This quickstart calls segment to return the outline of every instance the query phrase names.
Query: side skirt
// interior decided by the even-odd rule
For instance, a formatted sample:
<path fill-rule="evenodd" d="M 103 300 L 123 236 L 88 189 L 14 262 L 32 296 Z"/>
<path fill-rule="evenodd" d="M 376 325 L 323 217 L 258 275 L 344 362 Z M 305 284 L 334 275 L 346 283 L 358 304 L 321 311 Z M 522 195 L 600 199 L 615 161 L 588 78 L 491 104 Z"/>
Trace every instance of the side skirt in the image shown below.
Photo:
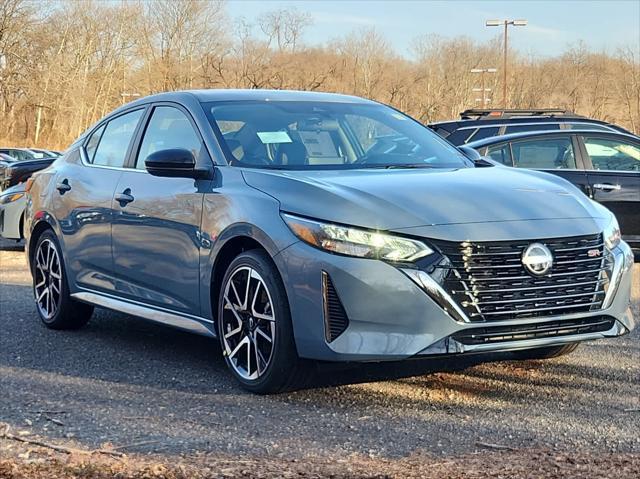
<path fill-rule="evenodd" d="M 114 296 L 92 291 L 82 291 L 70 295 L 73 299 L 97 306 L 124 313 L 187 331 L 207 336 L 215 337 L 216 335 L 213 330 L 213 321 L 198 316 L 188 315 L 162 309 L 142 303 L 135 302 Z M 211 328 L 205 326 L 211 324 Z"/>

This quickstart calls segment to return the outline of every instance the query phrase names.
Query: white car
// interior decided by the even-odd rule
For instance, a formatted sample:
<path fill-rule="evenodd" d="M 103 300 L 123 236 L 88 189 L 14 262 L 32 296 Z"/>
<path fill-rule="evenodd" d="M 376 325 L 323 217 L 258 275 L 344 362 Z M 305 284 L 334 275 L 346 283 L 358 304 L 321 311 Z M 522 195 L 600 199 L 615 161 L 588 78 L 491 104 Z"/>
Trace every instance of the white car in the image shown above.
<path fill-rule="evenodd" d="M 19 241 L 23 238 L 23 220 L 26 203 L 25 184 L 18 184 L 0 192 L 0 236 L 7 239 L 13 239 Z"/>

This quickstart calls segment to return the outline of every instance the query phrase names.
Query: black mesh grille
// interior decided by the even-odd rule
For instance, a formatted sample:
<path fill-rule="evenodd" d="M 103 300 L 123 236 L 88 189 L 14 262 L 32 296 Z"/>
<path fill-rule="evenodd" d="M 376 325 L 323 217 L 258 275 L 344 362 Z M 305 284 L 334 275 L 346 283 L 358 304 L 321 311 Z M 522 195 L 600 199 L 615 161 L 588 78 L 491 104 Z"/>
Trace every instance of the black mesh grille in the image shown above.
<path fill-rule="evenodd" d="M 464 345 L 472 345 L 532 339 L 565 336 L 579 334 L 583 334 L 607 331 L 613 327 L 613 318 L 600 316 L 600 317 L 585 318 L 574 320 L 555 321 L 536 324 L 485 327 L 468 329 L 454 334 L 453 338 Z"/>
<path fill-rule="evenodd" d="M 595 235 L 555 239 L 506 242 L 436 242 L 435 244 L 449 260 L 450 264 L 439 267 L 445 268 L 443 286 L 465 311 L 472 321 L 497 321 L 522 318 L 539 317 L 591 311 L 600 309 L 606 292 L 607 277 L 604 273 L 606 260 L 602 235 Z M 521 261 L 524 250 L 534 241 L 544 244 L 552 251 L 554 262 L 551 271 L 543 276 L 535 276 L 526 270 Z"/>
<path fill-rule="evenodd" d="M 325 333 L 327 341 L 330 342 L 334 340 L 347 329 L 349 322 L 346 313 L 333 284 L 328 274 L 323 271 L 323 285 L 324 303 L 325 325 Z"/>

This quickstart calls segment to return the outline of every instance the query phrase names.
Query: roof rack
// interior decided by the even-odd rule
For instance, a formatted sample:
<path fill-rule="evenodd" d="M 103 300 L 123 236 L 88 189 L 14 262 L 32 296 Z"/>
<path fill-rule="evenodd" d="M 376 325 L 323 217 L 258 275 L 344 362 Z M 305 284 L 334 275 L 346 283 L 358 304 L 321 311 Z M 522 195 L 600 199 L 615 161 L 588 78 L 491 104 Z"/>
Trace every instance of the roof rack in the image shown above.
<path fill-rule="evenodd" d="M 562 109 L 469 109 L 460 113 L 460 119 L 484 119 L 507 118 L 530 117 L 554 117 L 559 116 L 582 117 L 570 111 Z"/>

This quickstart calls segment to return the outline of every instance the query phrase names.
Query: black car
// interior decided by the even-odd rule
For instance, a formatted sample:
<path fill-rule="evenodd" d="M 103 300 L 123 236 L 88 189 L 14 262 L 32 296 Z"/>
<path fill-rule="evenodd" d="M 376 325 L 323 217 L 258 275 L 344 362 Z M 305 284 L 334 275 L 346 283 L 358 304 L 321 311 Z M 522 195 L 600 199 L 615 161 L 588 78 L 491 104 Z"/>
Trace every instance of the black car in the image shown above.
<path fill-rule="evenodd" d="M 3 190 L 20 183 L 24 182 L 35 172 L 43 169 L 47 167 L 57 159 L 55 158 L 41 158 L 43 159 L 16 161 L 9 163 L 3 167 L 0 164 L 0 190 Z"/>
<path fill-rule="evenodd" d="M 475 148 L 480 154 L 505 165 L 546 171 L 563 177 L 578 187 L 591 198 L 603 204 L 613 212 L 618 219 L 624 239 L 632 246 L 637 258 L 640 253 L 640 140 L 637 136 L 611 132 L 586 130 L 571 130 L 521 133 L 489 138 L 469 143 L 465 146 Z"/>
<path fill-rule="evenodd" d="M 537 131 L 562 130 L 572 130 L 576 129 L 618 132 L 628 134 L 631 133 L 616 125 L 601 121 L 588 118 L 563 110 L 486 110 L 474 109 L 461 112 L 461 120 L 432 123 L 427 125 L 441 136 L 457 146 L 473 141 L 477 141 L 490 137 L 513 133 Z"/>

